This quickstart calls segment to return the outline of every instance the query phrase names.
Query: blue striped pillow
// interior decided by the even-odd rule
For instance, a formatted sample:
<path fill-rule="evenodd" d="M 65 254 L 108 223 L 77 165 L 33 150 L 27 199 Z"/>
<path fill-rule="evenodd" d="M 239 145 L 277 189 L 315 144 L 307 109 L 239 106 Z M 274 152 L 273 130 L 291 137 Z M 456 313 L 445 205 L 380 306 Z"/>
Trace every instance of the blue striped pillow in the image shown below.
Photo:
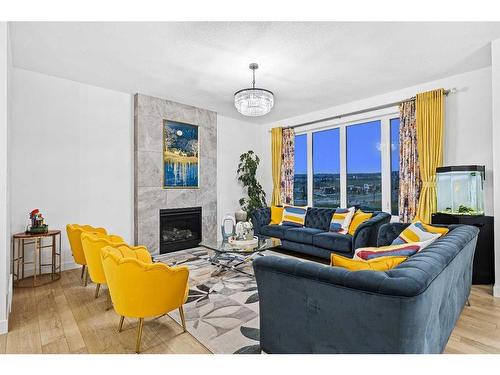
<path fill-rule="evenodd" d="M 336 232 L 342 234 L 347 234 L 350 223 L 354 215 L 355 210 L 354 206 L 347 209 L 339 208 L 336 209 L 334 214 L 332 217 L 330 225 L 330 232 Z"/>
<path fill-rule="evenodd" d="M 287 225 L 292 226 L 303 227 L 305 222 L 305 218 L 307 211 L 307 207 L 287 206 L 285 205 L 283 209 L 283 215 L 281 225 Z"/>

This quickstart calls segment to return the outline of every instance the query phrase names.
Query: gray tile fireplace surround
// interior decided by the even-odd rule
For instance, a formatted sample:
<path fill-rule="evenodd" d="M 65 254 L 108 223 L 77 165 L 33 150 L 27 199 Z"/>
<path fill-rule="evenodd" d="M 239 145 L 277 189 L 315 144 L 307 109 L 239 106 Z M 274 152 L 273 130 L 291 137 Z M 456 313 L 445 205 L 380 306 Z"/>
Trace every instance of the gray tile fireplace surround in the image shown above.
<path fill-rule="evenodd" d="M 135 243 L 147 246 L 151 253 L 159 254 L 159 209 L 202 206 L 202 236 L 204 242 L 215 242 L 217 234 L 217 193 L 216 178 L 217 170 L 216 166 L 217 144 L 217 117 L 215 112 L 210 111 L 150 96 L 136 94 L 134 100 L 134 183 L 135 187 L 134 200 L 134 231 Z M 169 120 L 199 125 L 200 163 L 199 189 L 163 189 L 163 174 L 163 138 L 162 134 L 163 120 Z"/>

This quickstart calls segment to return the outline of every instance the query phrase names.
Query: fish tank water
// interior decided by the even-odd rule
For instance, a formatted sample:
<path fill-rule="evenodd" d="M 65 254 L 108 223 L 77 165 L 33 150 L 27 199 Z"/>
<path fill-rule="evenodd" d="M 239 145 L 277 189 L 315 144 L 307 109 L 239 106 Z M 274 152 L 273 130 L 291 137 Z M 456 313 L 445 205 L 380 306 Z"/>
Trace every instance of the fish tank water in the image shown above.
<path fill-rule="evenodd" d="M 485 167 L 472 165 L 473 166 L 458 166 L 440 167 L 436 169 L 437 208 L 437 212 L 456 215 L 484 215 L 484 189 Z"/>

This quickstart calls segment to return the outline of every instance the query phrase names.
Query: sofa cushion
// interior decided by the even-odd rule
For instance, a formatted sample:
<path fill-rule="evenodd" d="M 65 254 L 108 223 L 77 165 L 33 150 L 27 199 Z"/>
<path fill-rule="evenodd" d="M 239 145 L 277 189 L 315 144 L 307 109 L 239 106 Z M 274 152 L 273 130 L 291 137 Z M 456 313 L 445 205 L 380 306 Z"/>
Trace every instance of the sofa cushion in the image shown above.
<path fill-rule="evenodd" d="M 270 225 L 265 225 L 260 228 L 259 234 L 266 236 L 274 237 L 282 239 L 284 238 L 284 234 L 286 230 L 293 227 L 285 225 L 269 224 Z"/>
<path fill-rule="evenodd" d="M 432 226 L 425 227 L 423 223 L 417 220 L 415 220 L 412 224 L 402 231 L 396 239 L 392 243 L 392 245 L 398 245 L 411 243 L 416 242 L 421 242 L 433 239 L 440 237 L 443 233 L 443 228 L 438 228 L 437 227 L 438 231 L 429 231 L 428 228 L 432 230 Z"/>
<path fill-rule="evenodd" d="M 366 213 L 358 209 L 355 213 L 349 226 L 348 232 L 350 235 L 354 235 L 356 231 L 357 228 L 364 222 L 370 219 L 373 215 L 373 213 Z"/>
<path fill-rule="evenodd" d="M 291 228 L 286 230 L 284 236 L 286 240 L 307 244 L 313 244 L 313 235 L 324 232 L 322 230 L 314 228 L 309 228 L 306 227 L 302 228 Z"/>
<path fill-rule="evenodd" d="M 283 215 L 281 223 L 283 225 L 291 225 L 297 227 L 302 227 L 304 226 L 307 209 L 306 207 L 293 206 L 285 205 L 283 209 Z"/>
<path fill-rule="evenodd" d="M 331 256 L 331 266 L 341 267 L 351 271 L 367 270 L 380 271 L 386 271 L 390 269 L 394 268 L 406 260 L 408 258 L 405 256 L 394 256 L 382 257 L 369 260 L 365 260 L 353 259 L 332 253 Z"/>
<path fill-rule="evenodd" d="M 305 222 L 305 226 L 312 228 L 320 229 L 324 231 L 329 231 L 330 223 L 335 209 L 310 207 L 307 210 Z"/>
<path fill-rule="evenodd" d="M 397 245 L 393 245 L 378 247 L 371 247 L 359 248 L 354 251 L 353 259 L 364 260 L 369 260 L 378 258 L 382 257 L 399 256 L 404 256 L 409 257 L 424 249 L 432 243 L 435 239 L 431 239 L 421 242 L 415 242 Z"/>
<path fill-rule="evenodd" d="M 347 233 L 351 221 L 354 215 L 355 210 L 354 206 L 346 209 L 342 208 L 337 208 L 334 213 L 330 225 L 330 231 L 335 232 L 339 232 L 342 234 Z"/>
<path fill-rule="evenodd" d="M 283 216 L 283 207 L 281 206 L 272 206 L 271 209 L 271 220 L 270 224 L 281 224 Z"/>
<path fill-rule="evenodd" d="M 333 232 L 325 232 L 323 233 L 319 233 L 313 236 L 313 245 L 332 251 L 340 252 L 345 253 L 351 253 L 352 245 L 352 236 L 348 234 L 341 234 Z"/>

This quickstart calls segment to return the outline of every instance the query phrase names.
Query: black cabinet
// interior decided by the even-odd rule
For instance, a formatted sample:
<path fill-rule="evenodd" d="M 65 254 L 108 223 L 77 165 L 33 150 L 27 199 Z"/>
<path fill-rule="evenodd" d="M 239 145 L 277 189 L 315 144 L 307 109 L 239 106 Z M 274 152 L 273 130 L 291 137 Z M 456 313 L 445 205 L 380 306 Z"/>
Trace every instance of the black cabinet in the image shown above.
<path fill-rule="evenodd" d="M 494 231 L 493 224 L 494 218 L 491 216 L 476 216 L 456 215 L 436 213 L 432 215 L 432 224 L 463 224 L 476 226 L 480 231 L 476 247 L 473 268 L 473 276 L 472 280 L 473 284 L 494 284 L 495 280 L 494 267 Z"/>

